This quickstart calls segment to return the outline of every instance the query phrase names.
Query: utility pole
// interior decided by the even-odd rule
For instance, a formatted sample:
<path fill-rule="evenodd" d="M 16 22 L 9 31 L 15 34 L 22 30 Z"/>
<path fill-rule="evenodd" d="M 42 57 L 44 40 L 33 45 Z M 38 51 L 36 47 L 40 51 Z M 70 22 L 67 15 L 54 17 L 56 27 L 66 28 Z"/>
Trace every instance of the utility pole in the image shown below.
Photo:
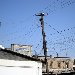
<path fill-rule="evenodd" d="M 44 19 L 42 18 L 46 15 L 44 13 L 40 13 L 35 16 L 40 16 L 40 19 L 39 19 L 41 23 L 42 30 L 43 42 L 43 47 L 45 58 L 46 70 L 47 75 L 48 75 L 48 67 L 47 54 L 47 42 L 45 38 L 46 38 L 46 35 L 44 29 Z"/>

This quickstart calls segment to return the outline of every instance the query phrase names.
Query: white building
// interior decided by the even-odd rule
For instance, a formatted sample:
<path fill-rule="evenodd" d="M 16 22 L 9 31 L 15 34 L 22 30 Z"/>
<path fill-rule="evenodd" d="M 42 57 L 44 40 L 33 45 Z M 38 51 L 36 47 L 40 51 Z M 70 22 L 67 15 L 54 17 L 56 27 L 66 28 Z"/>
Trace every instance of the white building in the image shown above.
<path fill-rule="evenodd" d="M 42 75 L 42 61 L 38 59 L 33 58 L 25 55 L 14 52 L 9 50 L 4 50 L 6 49 L 2 50 L 4 49 L 0 49 L 0 75 Z"/>
<path fill-rule="evenodd" d="M 15 44 L 11 44 L 11 50 L 18 53 L 29 56 L 32 56 L 32 46 L 30 45 L 25 45 Z"/>

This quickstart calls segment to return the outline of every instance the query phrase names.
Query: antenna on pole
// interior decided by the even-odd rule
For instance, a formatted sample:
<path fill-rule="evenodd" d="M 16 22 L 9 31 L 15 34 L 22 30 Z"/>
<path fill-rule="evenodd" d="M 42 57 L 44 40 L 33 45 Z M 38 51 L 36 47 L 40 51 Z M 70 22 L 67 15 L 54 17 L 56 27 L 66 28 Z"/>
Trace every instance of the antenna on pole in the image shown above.
<path fill-rule="evenodd" d="M 48 73 L 48 68 L 47 55 L 47 42 L 45 38 L 46 38 L 46 35 L 44 29 L 44 19 L 42 18 L 46 15 L 44 13 L 40 13 L 36 15 L 35 13 L 36 16 L 40 16 L 39 22 L 40 20 L 42 29 L 43 43 L 43 47 L 45 58 L 46 69 L 47 75 Z M 48 15 L 48 14 L 47 13 L 47 15 Z"/>
<path fill-rule="evenodd" d="M 1 26 L 1 21 L 0 23 L 0 28 Z"/>

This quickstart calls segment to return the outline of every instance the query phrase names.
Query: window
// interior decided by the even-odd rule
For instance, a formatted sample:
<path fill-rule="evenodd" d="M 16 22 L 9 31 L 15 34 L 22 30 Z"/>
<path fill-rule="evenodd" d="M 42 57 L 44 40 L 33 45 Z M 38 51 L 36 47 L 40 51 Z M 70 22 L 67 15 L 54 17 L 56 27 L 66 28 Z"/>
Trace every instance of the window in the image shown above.
<path fill-rule="evenodd" d="M 58 62 L 58 67 L 61 68 L 61 64 L 62 63 Z"/>
<path fill-rule="evenodd" d="M 66 66 L 66 68 L 69 68 L 69 63 L 67 61 Z"/>
<path fill-rule="evenodd" d="M 51 61 L 50 64 L 50 68 L 52 68 L 53 61 Z"/>

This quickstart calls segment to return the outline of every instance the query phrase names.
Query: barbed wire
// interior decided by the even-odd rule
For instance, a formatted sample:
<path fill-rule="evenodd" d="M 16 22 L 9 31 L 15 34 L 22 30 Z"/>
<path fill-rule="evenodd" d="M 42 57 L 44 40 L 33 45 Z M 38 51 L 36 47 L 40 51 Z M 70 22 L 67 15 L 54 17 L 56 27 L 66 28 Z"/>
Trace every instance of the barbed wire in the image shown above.
<path fill-rule="evenodd" d="M 49 47 L 48 45 L 49 49 L 51 49 L 55 51 L 56 50 L 56 46 L 59 46 L 61 51 L 66 50 L 67 50 L 67 49 L 72 47 L 72 45 L 70 45 L 69 44 L 71 43 L 75 43 L 75 40 L 73 36 L 69 37 L 66 37 L 64 34 L 64 32 L 70 31 L 74 29 L 75 29 L 75 27 L 71 27 L 71 28 L 64 29 L 60 31 L 57 29 L 56 29 L 51 25 L 47 23 L 46 23 L 48 26 L 49 27 L 55 31 L 55 33 L 49 33 L 49 36 L 52 36 L 57 34 L 57 33 L 61 36 L 62 36 L 64 40 L 63 41 L 58 39 L 55 40 L 57 41 L 52 41 L 52 43 L 49 37 L 47 38 L 48 42 L 47 44 L 51 46 Z M 35 22 L 34 20 L 32 25 L 30 24 L 29 23 L 30 28 L 29 26 L 27 30 L 26 25 L 25 27 L 23 23 L 23 29 L 20 25 L 21 29 L 20 31 L 19 29 L 19 32 L 17 27 L 17 31 L 12 32 L 7 34 L 5 38 L 4 36 L 4 40 L 2 40 L 2 43 L 7 42 L 15 41 L 17 39 L 21 39 L 21 38 L 25 40 L 26 38 L 25 44 L 27 41 L 26 37 L 27 39 L 28 37 L 28 39 L 32 37 L 33 37 L 34 34 L 37 35 L 36 32 L 40 27 L 38 24 L 40 23 L 35 24 L 34 22 Z M 41 11 L 43 12 L 47 12 L 48 14 L 52 14 L 59 9 L 67 7 L 75 3 L 75 0 L 64 0 L 66 1 L 62 0 L 52 0 L 47 7 L 46 7 Z M 41 42 L 39 42 L 36 47 L 34 44 L 34 49 L 36 50 L 40 48 L 38 47 L 42 46 L 41 43 Z M 21 35 L 22 31 L 23 33 L 26 28 L 27 32 L 26 32 Z M 30 19 L 30 15 L 29 18 L 28 17 L 25 21 L 28 21 L 26 20 Z M 20 21 L 20 24 L 24 22 L 24 21 Z M 65 47 L 64 48 L 60 46 L 64 45 Z M 22 42 L 18 40 L 20 44 L 21 42 L 22 44 Z M 39 54 L 41 54 L 42 50 L 41 51 Z M 31 16 L 34 17 L 34 15 Z M 67 43 L 68 45 L 70 46 L 67 46 Z M 75 34 L 74 32 L 73 34 Z M 11 38 L 12 37 L 14 38 Z"/>
<path fill-rule="evenodd" d="M 50 2 L 47 7 L 46 7 L 41 11 L 47 13 L 49 14 L 47 15 L 53 14 L 58 10 L 60 10 L 66 7 L 70 6 L 75 3 L 75 0 L 64 0 L 66 1 L 62 0 L 54 0 L 50 1 Z"/>

